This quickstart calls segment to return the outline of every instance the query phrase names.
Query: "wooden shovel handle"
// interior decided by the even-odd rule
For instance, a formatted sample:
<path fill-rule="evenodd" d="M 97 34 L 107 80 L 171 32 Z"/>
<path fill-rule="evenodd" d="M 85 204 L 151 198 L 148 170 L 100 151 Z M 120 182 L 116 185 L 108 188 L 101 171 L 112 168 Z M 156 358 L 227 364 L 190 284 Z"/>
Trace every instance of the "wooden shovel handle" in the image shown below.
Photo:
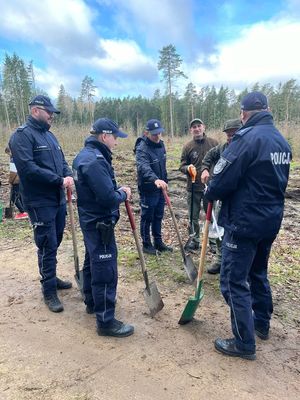
<path fill-rule="evenodd" d="M 142 270 L 143 275 L 147 291 L 149 292 L 150 290 L 148 275 L 146 267 L 145 260 L 140 242 L 139 241 L 138 235 L 136 230 L 136 226 L 134 216 L 130 205 L 128 200 L 126 200 L 125 203 L 126 210 L 128 215 L 133 234 L 138 252 Z"/>
<path fill-rule="evenodd" d="M 204 228 L 202 244 L 200 257 L 199 262 L 199 267 L 197 281 L 197 288 L 202 278 L 204 271 L 206 253 L 208 238 L 209 227 L 211 219 L 212 213 L 212 202 L 209 202 L 208 205 L 206 215 L 206 219 Z"/>
<path fill-rule="evenodd" d="M 178 239 L 183 259 L 185 260 L 186 256 L 185 255 L 184 246 L 181 238 L 179 229 L 175 215 L 175 214 L 172 207 L 170 199 L 167 193 L 166 189 L 163 189 L 163 193 L 165 200 L 170 212 L 171 216 L 175 229 Z"/>
<path fill-rule="evenodd" d="M 79 263 L 78 252 L 76 235 L 74 213 L 72 201 L 72 191 L 70 187 L 68 187 L 67 190 L 67 199 L 70 221 L 72 235 L 73 247 L 74 259 L 74 263 L 76 274 L 78 277 L 79 275 Z"/>
<path fill-rule="evenodd" d="M 128 200 L 126 200 L 125 203 L 126 210 L 128 215 L 132 231 L 135 231 L 136 230 L 136 226 L 135 221 L 131 207 Z"/>

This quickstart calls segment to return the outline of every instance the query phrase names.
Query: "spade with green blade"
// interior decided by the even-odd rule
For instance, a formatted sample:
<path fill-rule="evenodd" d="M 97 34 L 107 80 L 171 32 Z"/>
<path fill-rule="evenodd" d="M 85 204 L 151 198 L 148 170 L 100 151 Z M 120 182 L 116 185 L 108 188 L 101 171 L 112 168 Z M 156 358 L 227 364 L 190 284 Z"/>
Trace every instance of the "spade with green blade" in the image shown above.
<path fill-rule="evenodd" d="M 208 240 L 208 235 L 209 227 L 211 219 L 212 211 L 212 203 L 209 201 L 206 215 L 206 219 L 204 229 L 203 236 L 199 266 L 196 289 L 195 290 L 195 295 L 190 297 L 186 305 L 184 310 L 178 323 L 181 325 L 184 325 L 192 320 L 200 302 L 202 300 L 204 293 L 202 289 L 203 283 L 203 277 L 205 262 L 206 252 Z"/>

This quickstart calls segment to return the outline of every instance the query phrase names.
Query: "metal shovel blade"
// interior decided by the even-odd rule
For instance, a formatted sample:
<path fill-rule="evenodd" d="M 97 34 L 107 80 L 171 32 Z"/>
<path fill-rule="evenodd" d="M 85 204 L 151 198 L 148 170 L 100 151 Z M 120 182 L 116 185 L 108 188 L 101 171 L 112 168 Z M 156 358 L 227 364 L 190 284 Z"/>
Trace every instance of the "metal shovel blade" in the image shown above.
<path fill-rule="evenodd" d="M 83 282 L 83 271 L 81 270 L 80 269 L 77 273 L 77 270 L 74 276 L 77 286 L 80 291 L 82 298 L 83 299 L 84 299 Z"/>
<path fill-rule="evenodd" d="M 193 318 L 200 302 L 204 296 L 204 292 L 202 290 L 202 283 L 203 281 L 201 280 L 196 290 L 195 295 L 190 297 L 187 303 L 179 321 L 178 320 L 178 324 L 183 325 L 189 323 Z"/>
<path fill-rule="evenodd" d="M 154 317 L 164 306 L 164 304 L 162 300 L 159 292 L 155 282 L 153 282 L 149 284 L 148 288 L 144 289 L 143 294 L 145 300 L 149 308 L 151 317 Z"/>
<path fill-rule="evenodd" d="M 186 271 L 188 277 L 191 282 L 194 282 L 196 278 L 198 273 L 196 268 L 195 267 L 192 257 L 189 255 L 185 254 L 184 259 L 184 267 Z"/>

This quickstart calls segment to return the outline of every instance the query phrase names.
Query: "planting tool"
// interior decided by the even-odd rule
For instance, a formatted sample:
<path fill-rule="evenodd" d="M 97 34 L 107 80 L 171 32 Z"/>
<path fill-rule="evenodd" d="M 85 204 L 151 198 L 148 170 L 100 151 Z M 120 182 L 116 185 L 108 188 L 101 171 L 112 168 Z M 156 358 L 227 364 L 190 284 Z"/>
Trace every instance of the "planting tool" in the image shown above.
<path fill-rule="evenodd" d="M 74 278 L 82 296 L 82 298 L 84 298 L 83 287 L 83 271 L 79 269 L 79 263 L 78 252 L 76 235 L 75 226 L 74 213 L 72 201 L 72 192 L 71 188 L 67 188 L 67 198 L 68 208 L 70 219 L 71 230 L 72 234 L 73 248 L 73 253 L 75 272 Z"/>
<path fill-rule="evenodd" d="M 149 308 L 151 317 L 155 316 L 155 314 L 159 312 L 164 306 L 163 302 L 157 287 L 156 283 L 154 282 L 149 283 L 148 275 L 147 270 L 145 265 L 145 261 L 141 245 L 138 238 L 134 216 L 130 205 L 128 200 L 126 200 L 125 204 L 131 227 L 135 241 L 141 265 L 142 272 L 146 287 L 143 292 L 143 295 L 147 305 Z"/>
<path fill-rule="evenodd" d="M 185 246 L 188 247 L 189 245 L 193 240 L 195 236 L 194 228 L 193 223 L 193 216 L 194 196 L 194 188 L 197 174 L 197 170 L 192 164 L 188 166 L 188 172 L 191 178 L 192 185 L 191 186 L 191 198 L 190 217 L 190 233 L 189 238 Z"/>
<path fill-rule="evenodd" d="M 206 252 L 208 240 L 208 235 L 209 227 L 211 219 L 212 211 L 212 203 L 209 201 L 206 215 L 206 219 L 204 229 L 203 236 L 199 266 L 196 289 L 195 290 L 195 296 L 190 297 L 186 305 L 184 310 L 178 323 L 181 325 L 185 324 L 189 322 L 193 319 L 195 313 L 200 302 L 203 297 L 204 293 L 202 289 L 203 283 L 203 279 L 202 279 L 204 271 Z"/>
<path fill-rule="evenodd" d="M 162 191 L 167 205 L 169 209 L 179 242 L 181 252 L 184 264 L 184 267 L 188 277 L 191 282 L 194 282 L 197 276 L 197 271 L 195 267 L 191 256 L 185 253 L 183 244 L 176 219 L 171 203 L 170 199 L 165 189 Z"/>

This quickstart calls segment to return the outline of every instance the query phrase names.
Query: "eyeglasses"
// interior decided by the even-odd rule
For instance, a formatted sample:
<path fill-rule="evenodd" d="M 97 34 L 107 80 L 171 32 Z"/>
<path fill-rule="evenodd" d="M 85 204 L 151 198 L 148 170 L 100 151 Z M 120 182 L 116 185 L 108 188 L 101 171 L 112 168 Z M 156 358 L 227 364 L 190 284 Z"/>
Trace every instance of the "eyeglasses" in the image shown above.
<path fill-rule="evenodd" d="M 36 108 L 44 111 L 49 115 L 51 115 L 49 116 L 53 115 L 53 112 L 51 112 L 44 108 L 40 107 L 37 106 Z"/>

